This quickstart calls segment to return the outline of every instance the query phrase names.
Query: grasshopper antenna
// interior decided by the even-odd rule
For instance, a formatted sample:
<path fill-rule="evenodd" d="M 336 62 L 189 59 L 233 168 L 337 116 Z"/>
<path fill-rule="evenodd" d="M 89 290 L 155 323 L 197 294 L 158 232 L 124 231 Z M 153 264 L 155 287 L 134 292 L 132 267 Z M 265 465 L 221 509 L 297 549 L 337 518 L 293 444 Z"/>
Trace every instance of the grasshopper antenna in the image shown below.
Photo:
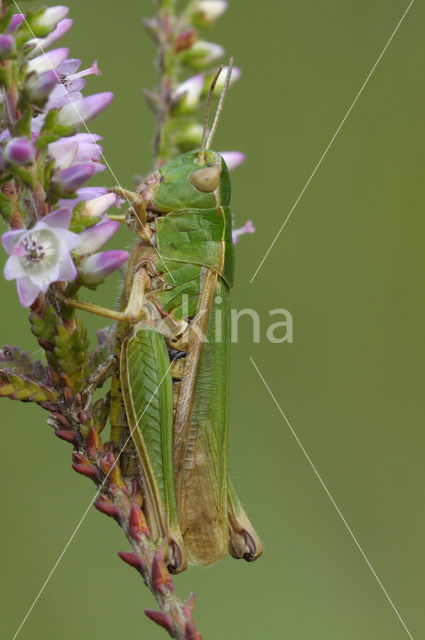
<path fill-rule="evenodd" d="M 210 148 L 211 143 L 218 125 L 219 120 L 223 109 L 223 105 L 230 83 L 234 60 L 232 56 L 230 59 L 224 86 L 220 96 L 219 104 L 218 105 L 211 130 L 206 142 L 206 148 Z"/>
<path fill-rule="evenodd" d="M 212 81 L 211 85 L 209 89 L 207 99 L 204 120 L 203 129 L 203 133 L 200 150 L 199 157 L 200 163 L 204 163 L 205 159 L 205 149 L 207 148 L 208 126 L 209 113 L 214 90 L 219 77 L 223 69 L 223 65 L 221 65 Z"/>

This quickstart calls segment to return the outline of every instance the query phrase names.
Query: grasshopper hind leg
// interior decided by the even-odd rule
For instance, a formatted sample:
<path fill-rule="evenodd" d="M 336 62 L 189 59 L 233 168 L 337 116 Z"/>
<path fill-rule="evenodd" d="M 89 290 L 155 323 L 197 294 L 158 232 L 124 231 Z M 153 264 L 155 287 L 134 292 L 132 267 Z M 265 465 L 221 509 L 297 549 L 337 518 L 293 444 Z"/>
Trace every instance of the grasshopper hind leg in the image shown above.
<path fill-rule="evenodd" d="M 248 518 L 236 491 L 231 478 L 228 479 L 228 510 L 229 532 L 229 553 L 236 559 L 244 559 L 250 563 L 262 555 L 263 549 L 261 541 Z"/>

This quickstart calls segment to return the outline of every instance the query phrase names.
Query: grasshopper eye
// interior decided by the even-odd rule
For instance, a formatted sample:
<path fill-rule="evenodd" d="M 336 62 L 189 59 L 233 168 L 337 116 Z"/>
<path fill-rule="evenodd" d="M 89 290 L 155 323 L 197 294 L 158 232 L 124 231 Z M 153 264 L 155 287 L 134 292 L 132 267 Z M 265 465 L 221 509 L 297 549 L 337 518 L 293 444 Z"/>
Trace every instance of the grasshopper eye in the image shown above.
<path fill-rule="evenodd" d="M 221 170 L 219 166 L 215 165 L 214 166 L 202 168 L 192 173 L 189 177 L 192 184 L 200 191 L 208 193 L 215 191 L 219 185 L 220 181 Z"/>

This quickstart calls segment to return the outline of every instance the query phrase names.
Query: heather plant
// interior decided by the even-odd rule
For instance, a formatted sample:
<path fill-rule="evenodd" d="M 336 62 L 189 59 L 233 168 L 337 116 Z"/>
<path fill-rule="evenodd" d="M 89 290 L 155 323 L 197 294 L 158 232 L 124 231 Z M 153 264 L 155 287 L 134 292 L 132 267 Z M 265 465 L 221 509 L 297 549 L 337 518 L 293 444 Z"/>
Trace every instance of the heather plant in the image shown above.
<path fill-rule="evenodd" d="M 145 613 L 177 639 L 194 640 L 201 637 L 192 618 L 194 602 L 193 594 L 184 602 L 177 596 L 166 564 L 167 540 L 153 540 L 145 518 L 140 487 L 123 479 L 120 468 L 122 450 L 104 436 L 110 408 L 109 379 L 116 365 L 114 324 L 97 333 L 98 346 L 90 351 L 86 327 L 77 309 L 91 306 L 80 301 L 117 269 L 124 269 L 129 254 L 121 249 L 101 250 L 112 237 L 125 217 L 113 207 L 133 206 L 130 193 L 120 188 L 109 190 L 100 184 L 99 174 L 105 169 L 99 135 L 92 133 L 86 125 L 109 105 L 114 95 L 106 90 L 88 96 L 85 91 L 87 77 L 101 75 L 96 60 L 88 69 L 81 69 L 81 60 L 72 57 L 67 48 L 55 46 L 72 25 L 67 6 L 56 6 L 17 14 L 14 2 L 0 1 L 0 211 L 7 228 L 1 238 L 5 253 L 4 278 L 16 281 L 19 303 L 29 311 L 30 328 L 43 352 L 42 360 L 34 360 L 17 346 L 4 346 L 0 352 L 0 396 L 38 404 L 50 414 L 47 420 L 57 437 L 73 445 L 73 470 L 91 479 L 98 488 L 93 506 L 119 523 L 131 546 L 131 551 L 119 552 L 120 558 L 138 571 L 155 597 L 160 609 Z M 157 15 L 142 22 L 158 48 L 159 85 L 144 95 L 156 118 L 153 166 L 158 167 L 175 156 L 199 147 L 203 132 L 203 106 L 216 70 L 216 63 L 225 53 L 220 45 L 206 41 L 202 35 L 226 10 L 225 0 L 191 0 L 178 15 L 173 0 L 157 0 Z M 222 152 L 229 169 L 236 168 L 244 159 L 242 152 Z M 243 234 L 255 231 L 250 221 L 232 233 L 234 243 Z M 216 82 L 214 95 L 220 95 L 227 69 Z M 231 85 L 241 74 L 236 66 L 229 77 Z"/>

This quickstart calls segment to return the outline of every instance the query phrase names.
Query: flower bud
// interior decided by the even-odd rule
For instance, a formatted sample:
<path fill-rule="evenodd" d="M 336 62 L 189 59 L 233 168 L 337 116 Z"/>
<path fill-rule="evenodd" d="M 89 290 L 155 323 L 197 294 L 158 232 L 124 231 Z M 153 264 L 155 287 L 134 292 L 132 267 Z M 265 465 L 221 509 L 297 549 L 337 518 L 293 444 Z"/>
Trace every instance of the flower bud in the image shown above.
<path fill-rule="evenodd" d="M 95 117 L 109 105 L 113 98 L 113 93 L 109 92 L 105 92 L 92 95 L 68 104 L 61 108 L 58 117 L 58 124 L 75 128 Z"/>
<path fill-rule="evenodd" d="M 84 187 L 79 189 L 75 194 L 76 197 L 71 201 L 68 199 L 59 200 L 58 204 L 61 207 L 69 208 L 71 204 L 73 208 L 81 202 L 85 201 L 85 202 L 98 197 L 107 193 L 107 189 L 104 187 L 98 187 L 92 186 L 90 187 Z"/>
<path fill-rule="evenodd" d="M 186 29 L 180 32 L 175 40 L 174 51 L 176 54 L 182 51 L 189 49 L 194 44 L 198 37 L 198 33 L 196 29 L 190 28 L 192 29 Z"/>
<path fill-rule="evenodd" d="M 85 217 L 92 218 L 100 217 L 105 214 L 108 209 L 117 204 L 117 196 L 113 193 L 106 193 L 97 197 L 87 200 L 80 214 L 81 217 Z"/>
<path fill-rule="evenodd" d="M 15 50 L 15 40 L 13 36 L 9 34 L 2 34 L 0 37 L 0 60 L 6 59 L 10 57 L 14 54 Z"/>
<path fill-rule="evenodd" d="M 50 144 L 48 150 L 49 152 L 49 157 L 53 159 L 57 170 L 61 170 L 69 168 L 74 162 L 78 151 L 78 142 L 68 142 L 67 144 L 63 144 L 56 148 L 51 148 Z M 62 140 L 67 140 L 67 138 L 63 138 Z"/>
<path fill-rule="evenodd" d="M 109 275 L 119 268 L 125 263 L 129 256 L 128 252 L 120 250 L 112 250 L 95 254 L 83 259 L 79 265 L 80 282 L 89 286 L 95 286 L 99 284 Z"/>
<path fill-rule="evenodd" d="M 239 166 L 244 162 L 246 157 L 244 153 L 237 151 L 223 151 L 225 152 L 220 152 L 220 154 L 224 160 L 226 164 L 229 171 L 233 170 Z"/>
<path fill-rule="evenodd" d="M 33 143 L 27 138 L 24 137 L 20 138 L 12 138 L 7 144 L 4 150 L 4 159 L 12 165 L 24 165 L 33 161 L 35 154 L 35 148 Z"/>
<path fill-rule="evenodd" d="M 190 111 L 199 105 L 200 99 L 204 84 L 204 77 L 202 74 L 198 74 L 191 77 L 184 82 L 177 86 L 173 92 L 171 97 L 176 109 L 180 112 Z"/>
<path fill-rule="evenodd" d="M 69 8 L 65 6 L 56 6 L 48 8 L 39 16 L 33 21 L 31 25 L 33 29 L 37 29 L 50 30 L 56 27 L 57 23 L 64 18 L 65 18 L 69 11 Z"/>
<path fill-rule="evenodd" d="M 66 194 L 71 194 L 85 183 L 95 172 L 95 168 L 90 164 L 86 163 L 84 164 L 76 165 L 59 171 L 55 175 L 53 179 L 56 185 L 58 185 L 61 191 Z"/>
<path fill-rule="evenodd" d="M 29 76 L 25 84 L 25 88 L 31 101 L 36 104 L 39 105 L 43 104 L 47 99 L 49 95 L 59 81 L 57 74 L 54 70 L 50 69 L 40 74 L 33 74 Z"/>
<path fill-rule="evenodd" d="M 179 55 L 181 63 L 186 65 L 196 70 L 202 70 L 208 68 L 213 63 L 224 55 L 225 51 L 223 47 L 215 43 L 205 42 L 207 41 L 198 40 L 193 44 L 191 48 L 181 52 Z"/>
<path fill-rule="evenodd" d="M 9 26 L 9 31 L 14 31 L 19 28 L 22 23 L 25 19 L 25 14 L 17 13 L 19 14 L 14 14 L 11 19 Z"/>
<path fill-rule="evenodd" d="M 228 71 L 228 67 L 224 66 L 221 72 L 214 88 L 213 95 L 218 96 L 224 88 Z M 241 75 L 241 69 L 238 67 L 233 67 L 230 78 L 229 87 L 230 87 L 238 80 Z M 206 90 L 208 91 L 210 85 L 215 75 L 210 75 L 212 76 L 207 77 L 207 85 Z"/>
<path fill-rule="evenodd" d="M 225 0 L 199 0 L 193 4 L 191 11 L 191 17 L 194 25 L 200 28 L 205 28 L 210 26 L 228 9 L 228 2 Z"/>
<path fill-rule="evenodd" d="M 31 52 L 30 57 L 37 55 L 40 51 L 44 51 L 55 42 L 61 38 L 71 27 L 74 20 L 65 18 L 58 23 L 54 30 L 49 33 L 46 37 L 42 38 L 34 38 L 28 41 L 27 45 L 34 47 Z"/>
<path fill-rule="evenodd" d="M 97 251 L 108 242 L 111 237 L 116 233 L 120 225 L 118 221 L 106 220 L 83 231 L 79 234 L 80 242 L 76 250 L 77 255 L 92 254 Z"/>
<path fill-rule="evenodd" d="M 46 72 L 44 71 L 55 69 L 61 65 L 67 57 L 70 49 L 64 48 L 59 48 L 48 52 L 44 53 L 29 61 L 27 65 L 27 72 L 28 74 L 32 72 L 41 73 Z"/>

